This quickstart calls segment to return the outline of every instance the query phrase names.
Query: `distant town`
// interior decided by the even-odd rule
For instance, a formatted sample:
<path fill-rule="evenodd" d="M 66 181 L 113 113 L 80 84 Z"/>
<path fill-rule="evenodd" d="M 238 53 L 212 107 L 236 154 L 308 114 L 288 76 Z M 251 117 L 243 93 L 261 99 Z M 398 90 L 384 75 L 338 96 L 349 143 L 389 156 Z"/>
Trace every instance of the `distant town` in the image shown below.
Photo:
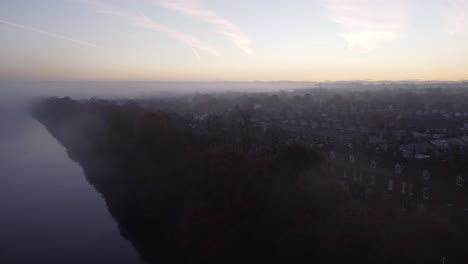
<path fill-rule="evenodd" d="M 174 262 L 207 263 L 221 259 L 228 263 L 238 263 L 248 259 L 252 262 L 290 263 L 295 259 L 308 263 L 466 263 L 466 236 L 468 228 L 468 90 L 463 83 L 341 84 L 335 83 L 290 91 L 198 93 L 108 100 L 95 98 L 80 101 L 69 98 L 48 98 L 33 104 L 31 113 L 65 148 L 69 157 L 80 164 L 87 179 L 105 199 L 111 213 L 119 224 L 120 231 L 137 249 L 148 263 Z"/>
<path fill-rule="evenodd" d="M 192 121 L 192 125 L 198 132 L 217 136 L 218 142 L 239 144 L 248 151 L 265 152 L 275 151 L 285 144 L 302 143 L 312 146 L 329 159 L 334 175 L 346 184 L 355 198 L 375 203 L 384 204 L 403 210 L 422 210 L 430 206 L 468 213 L 468 189 L 464 186 L 468 179 L 468 93 L 464 83 L 442 84 L 434 83 L 420 84 L 333 83 L 328 86 L 319 84 L 313 89 L 265 93 L 243 93 L 197 94 L 171 100 L 167 99 L 142 100 L 137 103 L 149 108 L 170 110 L 186 114 Z"/>

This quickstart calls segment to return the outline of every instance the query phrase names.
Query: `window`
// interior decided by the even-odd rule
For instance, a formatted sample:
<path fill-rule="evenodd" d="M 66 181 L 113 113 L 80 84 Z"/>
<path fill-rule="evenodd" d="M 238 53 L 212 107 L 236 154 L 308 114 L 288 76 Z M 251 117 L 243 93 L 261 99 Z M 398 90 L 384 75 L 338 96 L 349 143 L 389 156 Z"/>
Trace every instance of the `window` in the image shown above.
<path fill-rule="evenodd" d="M 429 199 L 429 188 L 425 187 L 424 189 L 423 187 L 423 199 L 425 200 Z"/>
<path fill-rule="evenodd" d="M 413 191 L 414 187 L 413 184 L 409 184 L 409 195 L 413 195 Z"/>
<path fill-rule="evenodd" d="M 375 169 L 376 167 L 376 162 L 377 161 L 373 160 L 371 162 L 371 168 Z"/>
<path fill-rule="evenodd" d="M 396 164 L 395 166 L 395 170 L 396 174 L 400 174 L 401 172 L 401 168 L 400 164 Z"/>
<path fill-rule="evenodd" d="M 407 191 L 406 186 L 407 188 L 406 182 L 402 182 L 401 186 L 401 190 L 402 194 L 406 194 Z"/>
<path fill-rule="evenodd" d="M 388 190 L 391 191 L 393 190 L 393 181 L 394 180 L 390 179 L 388 181 Z"/>
<path fill-rule="evenodd" d="M 457 176 L 456 179 L 456 185 L 460 187 L 463 187 L 464 185 L 464 178 L 460 176 Z"/>
<path fill-rule="evenodd" d="M 430 178 L 430 174 L 428 170 L 424 170 L 423 172 L 423 176 L 425 180 L 429 180 Z"/>
<path fill-rule="evenodd" d="M 372 175 L 370 177 L 370 184 L 373 185 L 375 184 L 375 177 L 376 176 Z"/>

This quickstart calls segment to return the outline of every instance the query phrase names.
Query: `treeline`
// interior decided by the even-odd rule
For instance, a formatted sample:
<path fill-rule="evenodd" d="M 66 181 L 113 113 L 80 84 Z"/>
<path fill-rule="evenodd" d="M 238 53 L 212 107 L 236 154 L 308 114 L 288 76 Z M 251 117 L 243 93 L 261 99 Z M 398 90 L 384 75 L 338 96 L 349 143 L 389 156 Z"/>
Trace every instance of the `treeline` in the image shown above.
<path fill-rule="evenodd" d="M 312 263 L 441 263 L 445 255 L 447 263 L 468 263 L 466 231 L 443 213 L 419 213 L 408 215 L 399 214 L 387 208 L 370 207 L 352 199 L 348 190 L 331 176 L 326 160 L 308 146 L 297 144 L 287 145 L 276 151 L 258 152 L 238 144 L 231 144 L 210 139 L 219 136 L 199 132 L 193 126 L 192 117 L 165 111 L 150 111 L 132 103 L 118 105 L 110 101 L 93 100 L 80 102 L 65 98 L 51 98 L 37 103 L 31 111 L 34 115 L 67 150 L 71 158 L 81 164 L 88 180 L 103 196 L 123 235 L 129 239 L 148 263 Z"/>

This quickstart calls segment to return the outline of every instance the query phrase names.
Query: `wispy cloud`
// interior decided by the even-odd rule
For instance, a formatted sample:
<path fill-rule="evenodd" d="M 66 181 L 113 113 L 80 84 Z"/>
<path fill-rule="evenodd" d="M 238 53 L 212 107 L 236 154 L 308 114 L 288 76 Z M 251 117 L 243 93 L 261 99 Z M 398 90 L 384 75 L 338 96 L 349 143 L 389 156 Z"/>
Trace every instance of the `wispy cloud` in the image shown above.
<path fill-rule="evenodd" d="M 341 26 L 343 31 L 341 35 L 347 42 L 350 48 L 357 51 L 366 52 L 381 47 L 387 42 L 398 39 L 406 20 L 407 1 L 401 0 L 395 0 L 391 1 L 385 0 L 321 0 L 322 4 L 328 11 L 329 17 L 332 21 Z"/>
<path fill-rule="evenodd" d="M 447 28 L 447 32 L 451 35 L 456 35 L 464 33 L 466 30 L 467 24 L 468 22 L 466 18 L 466 13 L 468 9 L 468 1 L 462 0 L 445 0 L 446 4 L 444 11 L 444 18 Z"/>
<path fill-rule="evenodd" d="M 207 22 L 216 26 L 219 33 L 227 38 L 243 51 L 248 54 L 252 54 L 253 50 L 251 46 L 251 41 L 249 37 L 243 32 L 240 30 L 239 26 L 228 20 L 220 16 L 215 12 L 203 7 L 198 0 L 152 0 L 152 2 L 156 3 L 164 7 L 175 11 L 183 15 L 195 18 Z"/>
<path fill-rule="evenodd" d="M 19 28 L 21 29 L 30 31 L 44 35 L 57 39 L 65 40 L 86 46 L 91 47 L 98 48 L 98 46 L 94 44 L 78 40 L 68 37 L 60 35 L 47 31 L 33 27 L 19 24 L 0 19 L 0 23 L 8 25 L 12 27 Z"/>
<path fill-rule="evenodd" d="M 111 15 L 122 18 L 128 22 L 128 23 L 164 34 L 174 39 L 182 42 L 186 44 L 192 48 L 192 49 L 196 49 L 210 53 L 219 57 L 220 53 L 216 48 L 209 44 L 192 35 L 179 31 L 168 26 L 158 23 L 149 18 L 140 12 L 131 12 L 100 0 L 79 0 L 82 2 L 87 4 L 91 6 L 98 12 L 104 14 Z"/>

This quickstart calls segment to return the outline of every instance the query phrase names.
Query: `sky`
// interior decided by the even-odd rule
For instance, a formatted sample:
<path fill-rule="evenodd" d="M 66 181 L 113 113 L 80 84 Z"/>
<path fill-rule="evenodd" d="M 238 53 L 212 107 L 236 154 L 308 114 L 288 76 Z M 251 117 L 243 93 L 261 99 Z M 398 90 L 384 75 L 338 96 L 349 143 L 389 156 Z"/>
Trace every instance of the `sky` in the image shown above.
<path fill-rule="evenodd" d="M 217 0 L 1 0 L 0 8 L 0 80 L 60 81 L 280 81 L 403 80 L 468 80 L 468 0 L 242 0 L 231 1 Z"/>

